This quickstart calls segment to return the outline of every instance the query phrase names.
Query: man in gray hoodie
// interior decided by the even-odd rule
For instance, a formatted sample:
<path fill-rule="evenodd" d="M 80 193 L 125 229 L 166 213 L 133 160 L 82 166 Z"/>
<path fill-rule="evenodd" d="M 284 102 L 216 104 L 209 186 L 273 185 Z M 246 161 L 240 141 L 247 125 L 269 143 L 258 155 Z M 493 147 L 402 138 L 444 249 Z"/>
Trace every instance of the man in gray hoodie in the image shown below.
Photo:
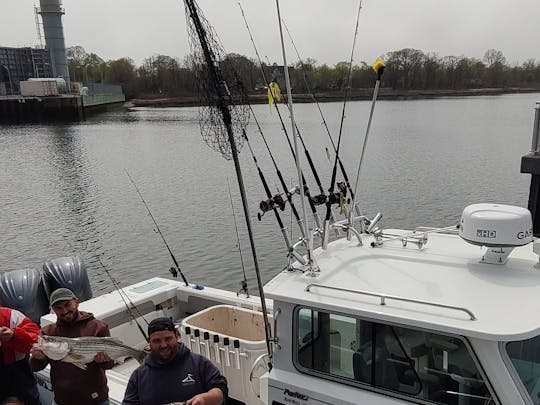
<path fill-rule="evenodd" d="M 178 342 L 179 334 L 170 318 L 157 318 L 150 322 L 148 328 L 149 342 L 151 354 L 147 356 L 144 363 L 135 370 L 131 376 L 124 396 L 123 405 L 151 405 L 184 402 L 188 405 L 220 405 L 225 403 L 228 392 L 226 379 L 214 365 L 208 359 L 192 352 L 182 344 Z"/>

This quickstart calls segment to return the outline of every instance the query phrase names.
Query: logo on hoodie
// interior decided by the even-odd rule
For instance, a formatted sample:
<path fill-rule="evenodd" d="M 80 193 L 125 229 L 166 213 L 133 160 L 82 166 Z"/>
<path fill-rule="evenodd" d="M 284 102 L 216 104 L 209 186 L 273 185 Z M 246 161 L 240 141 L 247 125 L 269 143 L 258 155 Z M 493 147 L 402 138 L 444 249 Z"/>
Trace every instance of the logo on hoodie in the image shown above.
<path fill-rule="evenodd" d="M 195 381 L 194 378 L 193 378 L 191 373 L 188 373 L 186 377 L 182 380 L 182 383 L 185 385 L 191 385 L 196 382 Z"/>

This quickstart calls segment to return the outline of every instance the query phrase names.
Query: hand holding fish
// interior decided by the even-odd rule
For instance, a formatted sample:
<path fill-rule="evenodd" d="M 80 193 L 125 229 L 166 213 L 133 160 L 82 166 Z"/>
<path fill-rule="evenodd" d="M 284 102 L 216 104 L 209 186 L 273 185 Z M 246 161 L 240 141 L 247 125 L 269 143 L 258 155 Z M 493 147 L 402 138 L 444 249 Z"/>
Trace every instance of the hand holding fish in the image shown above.
<path fill-rule="evenodd" d="M 45 354 L 42 350 L 38 348 L 36 344 L 34 344 L 31 349 L 30 352 L 31 357 L 36 359 L 38 360 L 42 360 L 46 359 L 46 355 Z"/>
<path fill-rule="evenodd" d="M 39 359 L 43 356 L 55 361 L 61 361 L 71 363 L 80 368 L 85 369 L 87 368 L 86 364 L 92 362 L 103 363 L 122 358 L 129 357 L 135 358 L 141 364 L 145 354 L 143 352 L 122 344 L 122 342 L 114 338 L 108 337 L 86 337 L 70 338 L 44 335 L 39 337 L 38 342 L 31 351 L 36 354 L 35 358 Z"/>
<path fill-rule="evenodd" d="M 12 339 L 14 335 L 14 331 L 11 329 L 7 327 L 0 327 L 0 341 L 7 341 Z"/>
<path fill-rule="evenodd" d="M 192 398 L 185 402 L 185 405 L 210 405 L 219 404 L 223 403 L 223 396 L 222 391 L 218 388 L 212 388 L 207 392 L 201 393 L 194 396 Z"/>
<path fill-rule="evenodd" d="M 103 352 L 99 352 L 95 355 L 94 360 L 97 363 L 105 363 L 113 360 L 107 353 Z"/>

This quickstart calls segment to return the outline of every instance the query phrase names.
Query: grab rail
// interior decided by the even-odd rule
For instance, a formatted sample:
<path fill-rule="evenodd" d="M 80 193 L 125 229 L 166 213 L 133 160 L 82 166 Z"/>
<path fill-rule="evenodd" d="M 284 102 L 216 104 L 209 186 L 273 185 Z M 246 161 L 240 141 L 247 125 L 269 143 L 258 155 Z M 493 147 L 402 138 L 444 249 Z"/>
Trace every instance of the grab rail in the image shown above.
<path fill-rule="evenodd" d="M 364 291 L 354 290 L 338 287 L 312 283 L 306 286 L 305 292 L 309 292 L 312 287 L 327 289 L 351 293 L 359 294 L 374 297 L 380 298 L 380 305 L 386 305 L 386 300 L 393 300 L 425 305 L 459 311 L 466 313 L 472 321 L 478 320 L 477 319 L 474 314 L 467 308 L 448 305 L 413 299 L 396 296 L 382 294 Z"/>

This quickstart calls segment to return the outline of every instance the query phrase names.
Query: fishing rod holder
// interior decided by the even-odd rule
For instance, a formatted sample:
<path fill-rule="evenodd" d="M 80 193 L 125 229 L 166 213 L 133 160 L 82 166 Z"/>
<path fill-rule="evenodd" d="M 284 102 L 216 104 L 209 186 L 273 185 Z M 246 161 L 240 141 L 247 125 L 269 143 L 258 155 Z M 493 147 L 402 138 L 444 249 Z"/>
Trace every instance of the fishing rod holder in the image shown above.
<path fill-rule="evenodd" d="M 309 263 L 303 255 L 299 253 L 299 249 L 302 245 L 306 250 L 312 249 L 312 246 L 309 246 L 309 242 L 307 238 L 301 237 L 295 244 L 291 245 L 288 244 L 288 251 L 287 256 L 289 260 L 289 263 L 287 267 L 289 271 L 299 270 L 292 266 L 292 261 L 295 260 L 303 266 L 309 266 L 308 270 L 310 274 L 314 276 L 319 270 L 317 265 L 314 263 Z M 321 230 L 318 228 L 314 228 L 312 232 L 310 240 L 312 241 L 314 236 L 321 236 Z M 307 271 L 303 269 L 302 271 Z"/>
<path fill-rule="evenodd" d="M 330 223 L 330 221 L 325 221 L 324 225 L 322 247 L 324 250 L 328 247 L 329 233 L 330 229 L 335 229 L 345 231 L 347 235 L 347 240 L 351 241 L 354 234 L 359 242 L 359 246 L 363 246 L 361 235 L 361 233 L 368 233 L 366 234 L 381 232 L 377 226 L 378 222 L 382 219 L 382 214 L 378 212 L 372 220 L 363 215 L 358 215 L 354 216 L 352 208 L 349 212 L 348 218 L 336 222 Z M 360 223 L 360 231 L 357 230 L 354 225 L 358 220 Z"/>
<path fill-rule="evenodd" d="M 370 246 L 374 248 L 383 245 L 387 241 L 401 241 L 404 248 L 410 243 L 416 245 L 418 249 L 422 249 L 428 240 L 427 232 L 423 233 L 415 234 L 400 235 L 387 233 L 383 233 L 383 230 L 378 230 L 373 233 L 374 237 L 374 241 L 371 242 Z"/>
<path fill-rule="evenodd" d="M 371 243 L 371 247 L 378 247 L 389 241 L 400 241 L 404 247 L 409 243 L 415 244 L 420 250 L 428 243 L 428 235 L 434 233 L 441 233 L 456 234 L 459 224 L 446 227 L 439 228 L 421 227 L 417 228 L 412 232 L 404 234 L 396 234 L 386 233 L 382 230 L 376 230 L 373 234 L 375 239 Z"/>

